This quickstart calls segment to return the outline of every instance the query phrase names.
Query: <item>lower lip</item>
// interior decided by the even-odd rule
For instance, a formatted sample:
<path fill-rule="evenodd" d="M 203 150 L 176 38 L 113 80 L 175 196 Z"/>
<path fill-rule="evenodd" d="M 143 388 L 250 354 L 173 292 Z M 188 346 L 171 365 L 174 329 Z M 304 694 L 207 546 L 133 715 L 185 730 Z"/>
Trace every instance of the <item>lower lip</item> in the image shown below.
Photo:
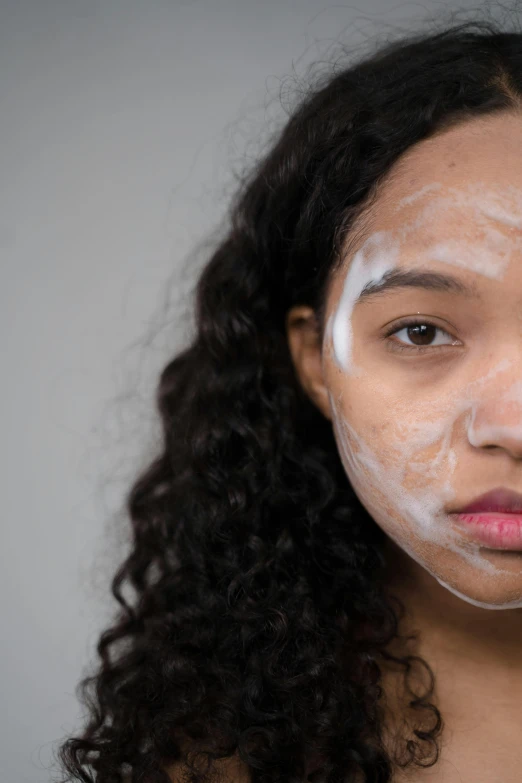
<path fill-rule="evenodd" d="M 461 513 L 453 514 L 465 528 L 478 540 L 492 548 L 522 551 L 522 513 L 485 512 Z"/>

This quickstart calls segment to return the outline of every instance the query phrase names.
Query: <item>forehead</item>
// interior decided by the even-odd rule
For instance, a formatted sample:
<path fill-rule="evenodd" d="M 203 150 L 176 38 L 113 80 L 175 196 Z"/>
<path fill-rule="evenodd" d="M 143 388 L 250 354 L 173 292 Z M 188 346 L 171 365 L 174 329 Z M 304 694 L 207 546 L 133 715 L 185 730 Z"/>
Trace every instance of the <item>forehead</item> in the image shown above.
<path fill-rule="evenodd" d="M 439 183 L 434 183 L 423 189 L 413 206 L 407 197 L 407 205 L 401 203 L 395 207 L 394 213 L 399 219 L 397 226 L 391 230 L 391 235 L 401 250 L 398 256 L 399 265 L 432 262 L 450 263 L 493 278 L 502 279 L 513 253 L 519 255 L 522 251 L 522 190 L 509 184 L 501 188 L 479 181 L 471 181 L 458 186 Z M 411 210 L 408 218 L 404 213 L 405 209 Z"/>
<path fill-rule="evenodd" d="M 364 258 L 362 274 L 370 279 L 387 267 L 426 267 L 466 278 L 467 283 L 476 282 L 484 285 L 492 280 L 502 283 L 505 290 L 519 292 L 522 285 L 522 115 L 504 113 L 469 121 L 420 142 L 402 154 L 379 184 L 375 197 L 351 227 L 343 242 L 344 250 L 331 278 L 326 297 L 329 307 L 338 302 L 346 283 L 355 284 L 352 267 L 357 256 Z M 521 263 L 509 263 L 515 256 Z"/>
<path fill-rule="evenodd" d="M 467 242 L 495 242 L 500 236 L 511 237 L 522 231 L 522 115 L 503 114 L 471 120 L 418 143 L 408 150 L 394 165 L 381 185 L 380 191 L 369 217 L 372 231 L 390 231 L 395 240 L 409 246 L 426 247 L 439 240 L 443 234 Z"/>

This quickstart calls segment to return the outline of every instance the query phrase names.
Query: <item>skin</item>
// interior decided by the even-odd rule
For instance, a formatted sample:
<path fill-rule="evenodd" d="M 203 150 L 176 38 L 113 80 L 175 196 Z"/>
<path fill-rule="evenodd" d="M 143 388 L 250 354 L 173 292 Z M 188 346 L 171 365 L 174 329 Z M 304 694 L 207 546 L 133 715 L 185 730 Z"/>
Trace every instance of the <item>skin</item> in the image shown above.
<path fill-rule="evenodd" d="M 389 590 L 403 601 L 408 612 L 402 631 L 418 634 L 414 651 L 427 659 L 437 678 L 436 700 L 445 722 L 442 756 L 436 767 L 403 775 L 404 779 L 478 783 L 497 780 L 509 783 L 520 780 L 522 709 L 522 552 L 489 548 L 453 522 L 450 512 L 499 485 L 522 493 L 522 154 L 522 114 L 505 113 L 466 122 L 416 145 L 404 154 L 384 183 L 364 223 L 364 233 L 332 275 L 327 293 L 324 337 L 321 341 L 314 312 L 307 306 L 294 307 L 287 315 L 288 340 L 296 371 L 307 394 L 331 423 L 344 469 L 362 503 L 388 537 Z M 390 270 L 428 270 L 453 276 L 473 290 L 473 294 L 399 287 L 356 304 L 352 301 L 365 283 L 381 279 Z M 403 317 L 434 325 L 424 351 L 415 351 L 415 336 L 398 322 Z M 386 680 L 391 695 L 397 682 L 390 673 Z M 384 332 L 396 323 L 397 331 L 387 337 Z"/>

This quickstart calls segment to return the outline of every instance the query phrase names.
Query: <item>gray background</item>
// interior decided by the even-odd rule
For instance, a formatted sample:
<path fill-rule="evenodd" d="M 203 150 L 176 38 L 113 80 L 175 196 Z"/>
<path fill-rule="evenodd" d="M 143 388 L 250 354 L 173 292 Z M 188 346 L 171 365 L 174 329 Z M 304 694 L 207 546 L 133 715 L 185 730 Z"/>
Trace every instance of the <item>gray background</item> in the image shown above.
<path fill-rule="evenodd" d="M 216 236 L 237 173 L 252 160 L 284 118 L 293 87 L 300 85 L 309 62 L 335 58 L 339 41 L 364 50 L 369 38 L 383 37 L 424 24 L 424 20 L 478 4 L 368 2 L 358 5 L 302 0 L 21 0 L 0 3 L 0 214 L 2 362 L 2 467 L 0 473 L 2 504 L 0 592 L 2 603 L 0 781 L 7 783 L 54 780 L 53 750 L 58 740 L 81 727 L 81 711 L 74 688 L 95 656 L 95 642 L 117 605 L 109 593 L 109 579 L 126 552 L 127 520 L 120 507 L 132 479 L 154 452 L 159 430 L 152 401 L 159 371 L 191 332 L 189 292 L 206 251 L 191 252 L 205 237 Z"/>

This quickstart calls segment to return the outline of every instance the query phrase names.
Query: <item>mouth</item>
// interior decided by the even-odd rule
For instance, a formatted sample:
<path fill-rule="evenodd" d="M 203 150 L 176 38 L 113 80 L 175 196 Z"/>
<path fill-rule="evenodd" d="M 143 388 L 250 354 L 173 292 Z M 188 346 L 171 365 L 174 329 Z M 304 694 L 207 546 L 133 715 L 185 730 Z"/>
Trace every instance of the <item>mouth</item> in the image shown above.
<path fill-rule="evenodd" d="M 472 500 L 466 505 L 449 512 L 462 530 L 490 548 L 502 550 L 522 551 L 522 494 L 516 492 L 503 487 L 498 487 Z"/>
<path fill-rule="evenodd" d="M 511 514 L 522 514 L 522 494 L 502 487 L 498 487 L 477 497 L 461 508 L 456 509 L 457 513 L 495 512 Z"/>

